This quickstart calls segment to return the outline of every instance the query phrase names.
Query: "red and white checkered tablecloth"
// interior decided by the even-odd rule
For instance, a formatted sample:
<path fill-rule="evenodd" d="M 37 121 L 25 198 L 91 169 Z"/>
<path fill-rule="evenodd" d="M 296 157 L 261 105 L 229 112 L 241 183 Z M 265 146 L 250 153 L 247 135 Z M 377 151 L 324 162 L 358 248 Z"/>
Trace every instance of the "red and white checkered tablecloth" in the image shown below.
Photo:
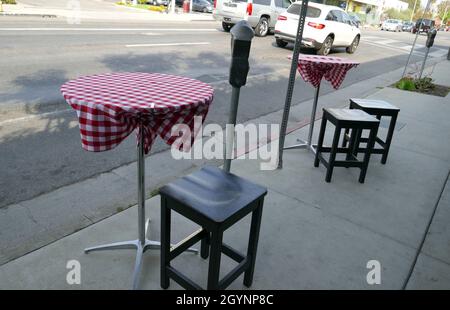
<path fill-rule="evenodd" d="M 140 124 L 144 124 L 145 145 L 143 145 L 147 154 L 158 134 L 167 144 L 171 145 L 177 142 L 174 146 L 181 150 L 189 148 L 195 137 L 198 128 L 194 128 L 194 116 L 201 116 L 204 121 L 213 98 L 213 89 L 210 85 L 194 79 L 178 76 L 155 73 L 111 73 L 83 77 L 67 82 L 60 88 L 65 99 L 76 111 L 78 115 L 82 146 L 85 150 L 96 152 L 110 150 L 119 144 Z M 192 135 L 190 141 L 178 141 L 176 136 L 171 135 L 172 126 L 178 124 L 184 124 L 190 127 Z M 188 142 L 189 146 L 183 145 Z M 142 133 L 138 132 L 138 136 Z"/>
<path fill-rule="evenodd" d="M 315 87 L 319 86 L 322 78 L 330 82 L 335 89 L 339 88 L 345 78 L 346 74 L 351 68 L 356 67 L 360 63 L 347 59 L 338 57 L 310 55 L 300 54 L 298 62 L 298 70 L 304 81 L 310 83 Z"/>

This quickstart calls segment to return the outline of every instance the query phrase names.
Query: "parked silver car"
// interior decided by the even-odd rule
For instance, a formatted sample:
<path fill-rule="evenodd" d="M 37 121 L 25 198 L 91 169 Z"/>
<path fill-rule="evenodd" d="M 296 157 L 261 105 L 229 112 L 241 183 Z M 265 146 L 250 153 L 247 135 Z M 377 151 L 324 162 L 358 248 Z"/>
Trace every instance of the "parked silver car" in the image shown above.
<path fill-rule="evenodd" d="M 290 6 L 291 2 L 290 0 L 216 0 L 213 12 L 214 19 L 222 22 L 223 29 L 228 32 L 234 24 L 242 20 L 247 20 L 251 26 L 255 29 L 255 34 L 262 37 L 267 35 L 274 28 L 279 14 L 285 11 Z"/>

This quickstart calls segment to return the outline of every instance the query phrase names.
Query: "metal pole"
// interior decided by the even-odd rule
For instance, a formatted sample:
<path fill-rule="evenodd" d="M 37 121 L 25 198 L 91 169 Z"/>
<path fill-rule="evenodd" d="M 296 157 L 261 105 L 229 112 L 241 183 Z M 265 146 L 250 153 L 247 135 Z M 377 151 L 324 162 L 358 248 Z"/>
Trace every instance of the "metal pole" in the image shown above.
<path fill-rule="evenodd" d="M 419 29 L 417 30 L 415 38 L 412 45 L 410 53 L 409 53 L 407 61 L 402 74 L 402 78 L 405 76 L 407 68 L 409 64 L 412 54 L 414 50 L 417 39 L 421 28 L 422 28 L 423 20 L 424 17 L 426 12 L 427 12 L 431 3 L 431 0 L 428 0 L 427 5 L 423 13 L 421 18 L 421 22 L 419 26 Z"/>
<path fill-rule="evenodd" d="M 144 126 L 141 122 L 139 125 L 139 141 L 137 149 L 137 153 L 138 185 L 138 235 L 139 241 L 143 247 L 146 241 L 145 224 L 145 162 L 144 145 L 145 139 L 144 130 Z"/>
<path fill-rule="evenodd" d="M 279 143 L 279 148 L 278 169 L 282 169 L 282 163 L 283 151 L 288 119 L 291 105 L 297 69 L 301 43 L 308 4 L 309 0 L 304 0 L 301 4 L 301 10 L 299 15 L 299 19 L 296 39 L 294 47 L 292 60 L 291 65 L 287 91 L 284 109 L 282 121 L 280 130 Z"/>
<path fill-rule="evenodd" d="M 425 66 L 425 65 L 428 55 L 430 48 L 427 48 L 425 54 L 424 58 L 420 72 L 419 79 L 421 79 Z"/>
<path fill-rule="evenodd" d="M 230 110 L 228 123 L 226 125 L 226 143 L 224 153 L 224 169 L 226 172 L 230 172 L 231 162 L 233 154 L 234 146 L 234 134 L 235 136 L 234 128 L 236 124 L 238 105 L 240 92 L 240 88 L 236 87 L 232 87 L 231 105 Z"/>
<path fill-rule="evenodd" d="M 417 2 L 417 0 L 414 2 L 414 4 L 412 12 L 410 19 L 410 22 L 412 22 L 413 17 L 415 10 Z"/>
<path fill-rule="evenodd" d="M 320 82 L 319 84 L 316 88 L 315 96 L 314 99 L 313 106 L 310 119 L 310 126 L 308 135 L 308 139 L 307 143 L 309 148 L 312 149 L 312 139 L 314 127 L 314 125 L 318 100 L 320 88 Z"/>

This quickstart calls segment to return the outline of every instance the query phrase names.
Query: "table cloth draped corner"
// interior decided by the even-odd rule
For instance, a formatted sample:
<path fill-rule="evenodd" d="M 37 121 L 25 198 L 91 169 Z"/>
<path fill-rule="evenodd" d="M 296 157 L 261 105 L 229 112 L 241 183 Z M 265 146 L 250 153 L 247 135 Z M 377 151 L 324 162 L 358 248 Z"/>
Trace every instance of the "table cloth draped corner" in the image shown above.
<path fill-rule="evenodd" d="M 338 89 L 344 80 L 347 73 L 350 69 L 359 65 L 359 63 L 345 58 L 326 56 L 321 56 L 301 54 L 300 53 L 298 61 L 298 70 L 304 81 L 310 83 L 317 88 L 320 84 L 322 78 L 330 82 L 334 89 Z"/>
<path fill-rule="evenodd" d="M 165 143 L 183 151 L 189 151 L 192 144 L 209 110 L 209 106 L 213 100 L 213 87 L 203 82 L 185 77 L 156 73 L 128 73 L 112 73 L 81 77 L 66 83 L 60 88 L 65 99 L 77 113 L 79 124 L 82 146 L 85 150 L 96 152 L 106 151 L 114 148 L 118 145 L 132 132 L 137 128 L 138 139 L 141 134 L 140 129 L 142 125 L 145 140 L 144 147 L 145 153 L 149 152 L 157 136 L 161 137 Z"/>

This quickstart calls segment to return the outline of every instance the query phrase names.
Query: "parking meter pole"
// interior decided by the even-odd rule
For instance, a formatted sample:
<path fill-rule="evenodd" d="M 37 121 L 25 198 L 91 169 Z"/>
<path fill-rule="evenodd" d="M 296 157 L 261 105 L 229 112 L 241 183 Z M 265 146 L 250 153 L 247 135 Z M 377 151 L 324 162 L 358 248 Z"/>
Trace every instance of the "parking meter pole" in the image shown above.
<path fill-rule="evenodd" d="M 301 2 L 301 10 L 299 15 L 299 19 L 295 44 L 292 59 L 288 84 L 287 92 L 286 96 L 285 103 L 281 125 L 279 138 L 278 163 L 278 169 L 282 169 L 282 161 L 284 145 L 285 138 L 287 126 L 292 99 L 297 69 L 303 32 L 308 4 L 309 0 L 305 0 Z"/>
<path fill-rule="evenodd" d="M 229 82 L 232 87 L 232 93 L 230 105 L 230 111 L 228 123 L 226 125 L 225 149 L 224 150 L 224 170 L 228 173 L 230 170 L 232 157 L 233 157 L 235 131 L 234 130 L 236 123 L 238 106 L 239 102 L 240 88 L 246 84 L 247 77 L 249 70 L 249 64 L 248 60 L 251 46 L 251 41 L 254 36 L 254 31 L 245 19 L 237 23 L 236 23 L 230 31 L 232 37 L 231 42 L 231 54 L 232 58 L 230 67 Z"/>
<path fill-rule="evenodd" d="M 231 104 L 229 118 L 226 128 L 226 144 L 224 152 L 225 152 L 224 170 L 230 173 L 231 161 L 233 156 L 235 131 L 234 130 L 236 123 L 240 91 L 240 87 L 233 87 L 232 89 Z"/>
<path fill-rule="evenodd" d="M 426 61 L 429 53 L 430 48 L 427 48 L 425 54 L 422 64 L 419 76 L 419 79 L 421 79 L 425 66 Z"/>
<path fill-rule="evenodd" d="M 425 67 L 425 65 L 428 55 L 430 49 L 433 45 L 434 44 L 434 40 L 437 34 L 437 30 L 436 29 L 432 29 L 428 31 L 427 36 L 427 40 L 425 45 L 427 49 L 425 54 L 420 72 L 419 79 L 421 78 Z"/>

